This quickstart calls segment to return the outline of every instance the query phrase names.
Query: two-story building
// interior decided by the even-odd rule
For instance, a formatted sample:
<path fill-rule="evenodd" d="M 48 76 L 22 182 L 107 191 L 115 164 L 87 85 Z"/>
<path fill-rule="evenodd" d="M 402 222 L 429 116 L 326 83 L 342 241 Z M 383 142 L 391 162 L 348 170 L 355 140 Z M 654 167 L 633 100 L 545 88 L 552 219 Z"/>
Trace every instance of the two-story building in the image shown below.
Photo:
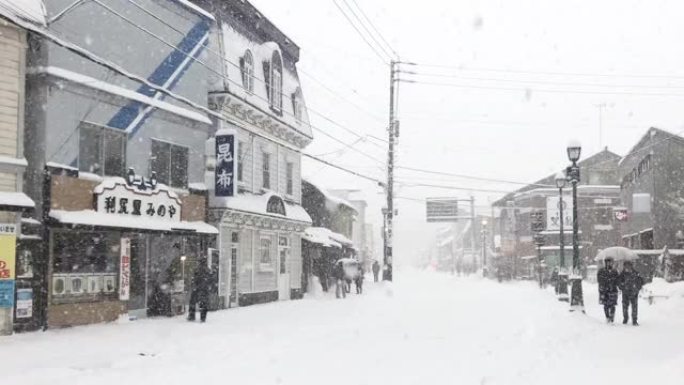
<path fill-rule="evenodd" d="M 192 268 L 203 259 L 219 230 L 206 223 L 207 192 L 203 186 L 205 145 L 213 125 L 208 115 L 208 80 L 220 70 L 208 54 L 211 31 L 216 29 L 213 15 L 184 0 L 161 1 L 142 0 L 132 3 L 119 1 L 75 2 L 69 0 L 53 0 L 44 3 L 50 24 L 49 31 L 39 31 L 29 39 L 25 149 L 28 165 L 25 190 L 39 205 L 34 219 L 42 228 L 39 234 L 40 251 L 34 257 L 33 266 L 41 275 L 42 288 L 34 312 L 38 325 L 56 327 L 114 320 L 118 318 L 176 314 L 182 307 Z"/>
<path fill-rule="evenodd" d="M 564 239 L 564 257 L 566 266 L 571 266 L 572 256 L 571 187 L 568 183 L 565 187 L 563 200 L 565 224 L 562 235 L 558 225 L 553 223 L 558 220 L 555 208 L 559 200 L 559 190 L 555 186 L 555 175 L 550 175 L 520 189 L 508 194 L 493 204 L 496 220 L 494 231 L 500 242 L 500 257 L 510 274 L 515 276 L 528 275 L 538 262 L 537 250 L 531 225 L 531 215 L 538 212 L 543 219 L 543 228 L 544 244 L 541 248 L 543 261 L 548 271 L 558 266 L 560 258 L 560 236 Z M 588 157 L 579 162 L 581 178 L 578 188 L 578 199 L 581 257 L 583 265 L 591 263 L 599 249 L 617 245 L 620 231 L 620 222 L 615 219 L 615 212 L 620 211 L 622 207 L 618 182 L 617 165 L 621 157 L 605 148 L 604 150 Z"/>
<path fill-rule="evenodd" d="M 296 67 L 299 57 L 299 47 L 247 1 L 228 1 L 208 0 L 194 2 L 216 16 L 218 23 L 215 38 L 222 61 L 222 80 L 213 84 L 209 99 L 210 107 L 222 117 L 215 122 L 215 132 L 234 131 L 237 138 L 237 164 L 234 177 L 237 181 L 237 194 L 229 197 L 217 197 L 214 182 L 215 163 L 215 144 L 211 139 L 207 145 L 208 165 L 209 208 L 212 221 L 220 230 L 218 249 L 221 262 L 219 293 L 227 307 L 301 297 L 301 239 L 305 228 L 310 225 L 311 219 L 301 205 L 301 151 L 313 138 Z"/>
<path fill-rule="evenodd" d="M 15 328 L 20 330 L 31 320 L 33 313 L 32 305 L 34 293 L 39 289 L 33 285 L 34 270 L 30 262 L 31 249 L 36 243 L 30 241 L 28 235 L 21 233 L 22 221 L 22 212 L 30 213 L 34 207 L 34 202 L 23 193 L 24 172 L 27 162 L 24 156 L 24 116 L 26 96 L 25 85 L 28 32 L 26 25 L 43 27 L 46 23 L 41 0 L 25 1 L 20 6 L 11 0 L 0 0 L 0 205 L 0 334 L 10 334 Z"/>

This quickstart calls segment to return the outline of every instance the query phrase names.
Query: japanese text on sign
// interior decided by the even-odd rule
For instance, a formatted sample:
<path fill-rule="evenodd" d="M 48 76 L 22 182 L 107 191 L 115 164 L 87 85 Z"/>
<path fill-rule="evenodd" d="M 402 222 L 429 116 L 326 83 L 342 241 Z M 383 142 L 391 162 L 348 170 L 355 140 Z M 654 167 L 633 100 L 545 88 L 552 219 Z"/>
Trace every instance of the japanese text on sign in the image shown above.
<path fill-rule="evenodd" d="M 180 213 L 181 209 L 180 200 L 172 195 L 166 190 L 160 189 L 151 193 L 141 192 L 131 187 L 124 184 L 117 184 L 112 188 L 106 189 L 97 197 L 97 211 L 112 214 L 126 215 L 173 221 L 180 221 Z"/>
<path fill-rule="evenodd" d="M 130 273 L 131 243 L 129 238 L 121 238 L 120 257 L 120 271 L 119 294 L 119 300 L 128 300 L 130 296 Z"/>
<path fill-rule="evenodd" d="M 235 138 L 235 132 L 227 131 L 224 133 L 217 133 L 215 140 L 215 154 L 216 158 L 215 173 L 215 196 L 231 197 L 235 195 L 235 178 L 237 161 L 236 160 L 237 148 Z"/>

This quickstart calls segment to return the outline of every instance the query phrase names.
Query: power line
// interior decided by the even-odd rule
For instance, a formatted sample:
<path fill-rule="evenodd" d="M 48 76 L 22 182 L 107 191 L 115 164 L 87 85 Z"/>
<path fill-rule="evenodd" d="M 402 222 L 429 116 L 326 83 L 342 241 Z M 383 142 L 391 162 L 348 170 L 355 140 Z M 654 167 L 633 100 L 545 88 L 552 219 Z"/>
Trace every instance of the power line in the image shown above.
<path fill-rule="evenodd" d="M 513 69 L 490 68 L 474 67 L 469 68 L 464 66 L 451 65 L 445 64 L 416 63 L 417 66 L 439 68 L 456 69 L 461 71 L 482 72 L 510 73 L 521 74 L 556 76 L 606 77 L 619 78 L 641 78 L 674 79 L 680 79 L 684 80 L 684 75 L 643 74 L 619 74 L 597 73 L 570 72 L 554 71 L 540 71 Z"/>
<path fill-rule="evenodd" d="M 381 61 L 384 65 L 388 65 L 387 61 L 373 46 L 355 25 L 344 11 L 339 5 L 336 0 L 333 0 L 333 2 L 338 9 L 349 23 L 356 31 L 363 40 L 368 46 L 376 55 Z"/>
<path fill-rule="evenodd" d="M 355 0 L 351 0 L 371 27 L 394 55 L 396 57 L 394 58 L 399 58 L 399 55 L 388 42 L 380 32 L 375 26 L 374 24 Z"/>
<path fill-rule="evenodd" d="M 392 58 L 392 54 L 388 52 L 384 46 L 378 41 L 365 24 L 346 0 L 341 0 L 345 5 L 364 30 L 368 35 L 371 38 L 387 57 Z"/>
<path fill-rule="evenodd" d="M 437 171 L 418 168 L 403 166 L 397 166 L 397 168 L 412 171 L 431 174 L 440 175 L 451 176 L 465 179 L 469 179 L 488 182 L 502 183 L 522 185 L 526 186 L 549 187 L 555 187 L 550 185 L 541 184 L 509 180 L 490 178 L 468 175 Z"/>
<path fill-rule="evenodd" d="M 614 88 L 632 88 L 655 89 L 684 89 L 684 86 L 662 85 L 616 84 L 598 83 L 570 82 L 535 80 L 509 79 L 497 78 L 473 77 L 454 74 L 445 74 L 429 73 L 409 71 L 399 71 L 408 75 L 443 78 L 450 78 L 464 80 L 484 81 L 523 84 L 539 84 L 544 85 L 567 86 L 603 87 Z"/>
<path fill-rule="evenodd" d="M 469 85 L 461 84 L 436 82 L 408 79 L 401 79 L 402 82 L 407 83 L 429 85 L 435 86 L 450 87 L 465 89 L 492 90 L 501 91 L 530 92 L 568 94 L 584 94 L 607 95 L 619 95 L 642 96 L 661 96 L 684 97 L 684 94 L 652 92 L 648 93 L 640 92 L 618 91 L 603 91 L 581 90 L 569 90 L 549 89 L 527 88 L 488 86 Z"/>

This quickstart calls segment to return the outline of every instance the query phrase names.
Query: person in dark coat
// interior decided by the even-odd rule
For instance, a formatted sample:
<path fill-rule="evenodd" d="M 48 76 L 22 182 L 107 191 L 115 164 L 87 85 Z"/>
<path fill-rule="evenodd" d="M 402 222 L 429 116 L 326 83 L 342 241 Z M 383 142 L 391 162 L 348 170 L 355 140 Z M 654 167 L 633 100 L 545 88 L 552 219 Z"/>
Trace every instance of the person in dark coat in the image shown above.
<path fill-rule="evenodd" d="M 206 259 L 199 259 L 197 268 L 194 273 L 191 283 L 191 292 L 188 317 L 189 321 L 195 321 L 196 305 L 199 304 L 200 318 L 200 322 L 205 322 L 207 314 L 209 297 L 210 273 Z"/>
<path fill-rule="evenodd" d="M 335 281 L 336 291 L 336 298 L 346 298 L 346 294 L 347 292 L 346 288 L 345 275 L 343 263 L 339 261 L 335 263 L 333 270 L 333 277 Z"/>
<path fill-rule="evenodd" d="M 374 278 L 374 282 L 378 282 L 379 278 L 380 266 L 378 261 L 377 260 L 373 262 L 372 266 L 372 270 Z"/>
<path fill-rule="evenodd" d="M 642 276 L 635 270 L 631 261 L 625 261 L 623 271 L 619 274 L 618 285 L 622 293 L 623 324 L 627 324 L 629 320 L 629 307 L 632 306 L 632 322 L 634 326 L 638 326 L 638 295 L 644 283 Z"/>
<path fill-rule="evenodd" d="M 358 268 L 358 272 L 356 277 L 354 279 L 355 284 L 356 288 L 356 293 L 358 294 L 362 294 L 363 288 L 363 281 L 365 277 L 364 276 L 365 272 L 361 264 L 359 264 Z"/>
<path fill-rule="evenodd" d="M 607 257 L 604 261 L 605 266 L 598 270 L 597 276 L 599 291 L 599 301 L 604 307 L 604 312 L 608 323 L 614 322 L 615 310 L 617 303 L 619 274 L 618 273 L 613 266 L 613 258 Z"/>

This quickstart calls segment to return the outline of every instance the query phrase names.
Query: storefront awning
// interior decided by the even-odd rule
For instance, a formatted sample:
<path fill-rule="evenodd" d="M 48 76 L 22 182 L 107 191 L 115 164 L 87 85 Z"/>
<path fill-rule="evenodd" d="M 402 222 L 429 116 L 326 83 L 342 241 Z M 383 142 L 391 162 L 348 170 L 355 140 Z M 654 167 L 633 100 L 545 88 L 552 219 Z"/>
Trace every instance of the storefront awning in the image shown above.
<path fill-rule="evenodd" d="M 214 227 L 204 222 L 198 221 L 179 221 L 159 220 L 133 216 L 128 216 L 102 213 L 91 210 L 74 211 L 54 210 L 50 210 L 50 217 L 63 224 L 104 227 L 111 227 L 125 229 L 133 229 L 166 232 L 191 232 L 207 234 L 219 234 L 218 230 Z"/>
<path fill-rule="evenodd" d="M 327 228 L 319 227 L 310 227 L 305 229 L 303 237 L 307 241 L 329 247 L 335 247 L 342 248 L 342 246 L 353 248 L 353 242 L 342 234 L 337 233 Z"/>
<path fill-rule="evenodd" d="M 264 216 L 284 219 L 311 224 L 311 218 L 301 205 L 283 200 L 275 193 L 271 192 L 259 195 L 247 193 L 241 193 L 231 197 L 220 197 L 210 196 L 210 207 L 215 208 L 226 209 Z M 277 212 L 268 209 L 270 199 L 278 199 L 283 202 L 284 214 Z"/>
<path fill-rule="evenodd" d="M 20 211 L 31 210 L 35 208 L 35 203 L 25 194 L 21 192 L 0 192 L 0 210 L 7 211 Z"/>

